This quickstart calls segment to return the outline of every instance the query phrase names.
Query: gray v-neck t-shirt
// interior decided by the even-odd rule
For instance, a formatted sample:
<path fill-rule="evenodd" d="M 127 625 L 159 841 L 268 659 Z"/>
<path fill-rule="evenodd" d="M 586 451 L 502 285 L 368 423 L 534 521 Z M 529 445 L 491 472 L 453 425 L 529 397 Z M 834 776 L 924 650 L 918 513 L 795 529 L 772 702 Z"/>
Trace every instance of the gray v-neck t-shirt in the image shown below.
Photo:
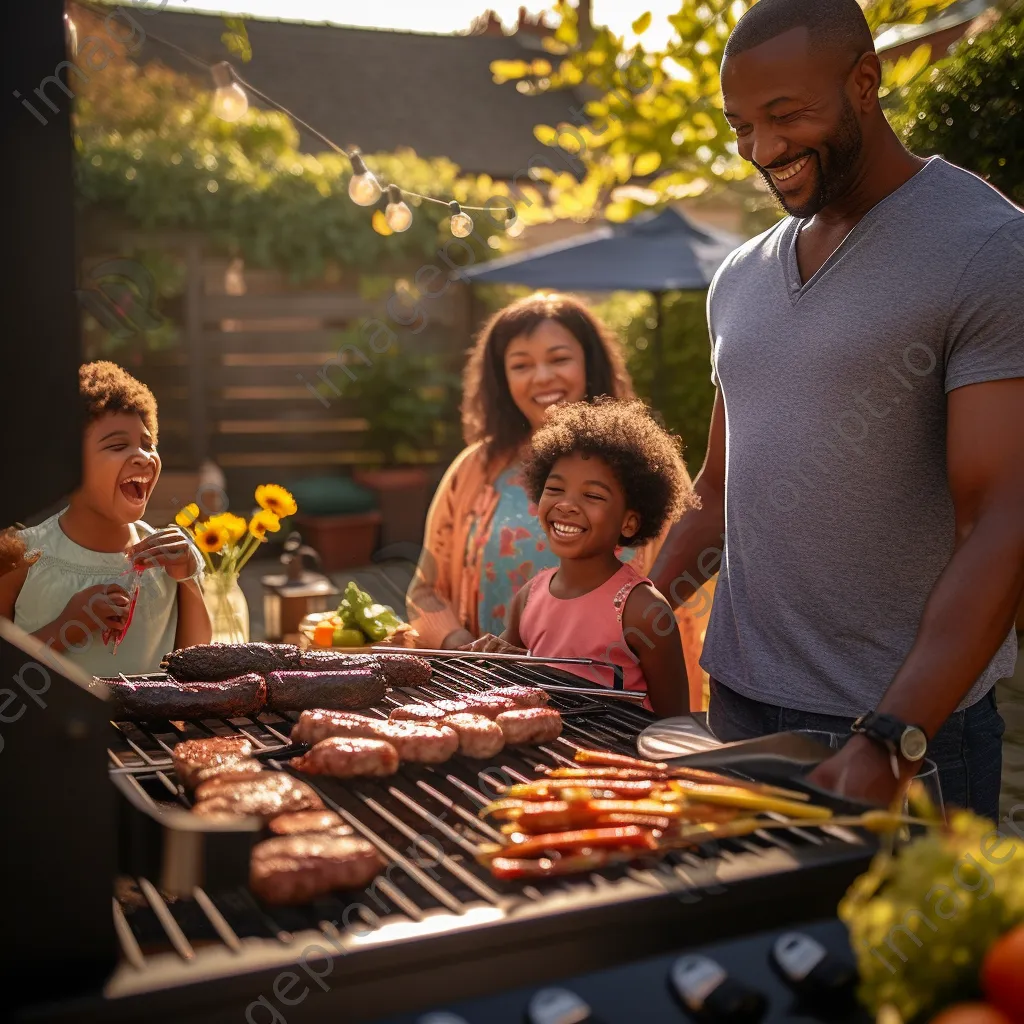
<path fill-rule="evenodd" d="M 717 273 L 707 299 L 713 364 L 726 415 L 726 544 L 701 663 L 711 676 L 742 694 L 781 707 L 854 717 L 875 707 L 912 646 L 928 596 L 954 551 L 954 515 L 946 468 L 946 394 L 958 387 L 1024 375 L 1024 214 L 978 177 L 935 157 L 912 178 L 869 211 L 815 275 L 802 282 L 795 247 L 801 221 L 790 217 L 733 252 Z M 996 680 L 1012 674 L 1017 649 L 1012 631 L 962 703 L 965 708 L 985 695 Z M 975 597 L 970 589 L 960 596 L 966 607 Z"/>

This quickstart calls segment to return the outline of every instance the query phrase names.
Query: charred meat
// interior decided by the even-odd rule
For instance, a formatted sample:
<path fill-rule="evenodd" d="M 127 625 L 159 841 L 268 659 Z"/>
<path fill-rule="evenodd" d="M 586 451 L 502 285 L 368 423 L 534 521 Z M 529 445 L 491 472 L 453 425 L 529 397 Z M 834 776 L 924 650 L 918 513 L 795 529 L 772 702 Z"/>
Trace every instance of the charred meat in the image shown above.
<path fill-rule="evenodd" d="M 399 768 L 399 755 L 395 747 L 385 740 L 356 737 L 330 737 L 317 743 L 302 757 L 294 758 L 290 763 L 292 767 L 309 774 L 320 774 L 343 778 L 393 775 Z"/>
<path fill-rule="evenodd" d="M 414 654 L 402 653 L 386 653 L 380 652 L 375 655 L 386 677 L 387 685 L 394 688 L 405 687 L 417 687 L 429 683 L 431 676 L 431 668 L 428 662 Z"/>
<path fill-rule="evenodd" d="M 269 672 L 299 668 L 300 652 L 294 645 L 250 642 L 239 644 L 223 644 L 217 643 L 191 646 L 172 652 L 164 657 L 162 665 L 173 679 L 181 681 L 218 681 L 249 673 L 257 673 L 264 675 Z"/>
<path fill-rule="evenodd" d="M 250 868 L 250 887 L 255 895 L 269 904 L 300 904 L 334 890 L 357 888 L 367 885 L 384 866 L 376 849 L 366 840 L 350 836 L 341 837 L 307 834 L 274 837 L 257 844 L 253 849 Z"/>
<path fill-rule="evenodd" d="M 282 772 L 263 772 L 259 777 L 239 780 L 220 777 L 201 784 L 196 791 L 196 802 L 192 813 L 217 816 L 222 814 L 235 816 L 254 815 L 268 820 L 284 813 L 306 810 L 323 810 L 323 804 L 318 795 L 307 785 Z"/>
<path fill-rule="evenodd" d="M 101 680 L 110 690 L 114 703 L 110 716 L 116 720 L 149 721 L 163 719 L 197 719 L 243 717 L 257 714 L 265 705 L 266 685 L 262 676 L 254 672 L 218 681 L 200 681 L 180 682 L 173 679 L 154 681 L 147 680 L 131 681 L 108 679 Z"/>
<path fill-rule="evenodd" d="M 383 676 L 378 666 L 371 660 L 366 663 L 329 671 L 315 670 L 303 670 L 272 672 L 267 675 L 267 707 L 278 712 L 298 712 L 311 708 L 339 710 L 353 710 L 369 708 L 384 697 L 386 689 Z"/>
<path fill-rule="evenodd" d="M 498 715 L 496 721 L 504 734 L 506 743 L 511 744 L 536 744 L 550 741 L 558 737 L 562 730 L 562 718 L 557 710 L 546 708 L 531 708 L 505 712 Z"/>

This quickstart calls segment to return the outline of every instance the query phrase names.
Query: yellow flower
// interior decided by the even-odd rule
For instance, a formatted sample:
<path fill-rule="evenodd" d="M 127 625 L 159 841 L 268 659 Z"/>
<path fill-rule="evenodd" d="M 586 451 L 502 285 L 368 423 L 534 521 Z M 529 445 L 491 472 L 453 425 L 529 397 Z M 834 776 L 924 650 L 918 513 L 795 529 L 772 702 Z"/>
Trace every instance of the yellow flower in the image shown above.
<path fill-rule="evenodd" d="M 175 517 L 175 521 L 177 525 L 183 528 L 191 528 L 201 514 L 197 503 L 190 503 L 178 512 Z"/>
<path fill-rule="evenodd" d="M 229 544 L 235 544 L 244 537 L 247 531 L 247 523 L 243 518 L 229 512 L 225 512 L 210 518 L 208 525 L 223 530 L 227 535 Z"/>
<path fill-rule="evenodd" d="M 204 524 L 200 524 L 196 527 L 195 536 L 196 542 L 201 551 L 210 553 L 220 552 L 229 542 L 229 533 L 221 526 L 209 522 Z"/>
<path fill-rule="evenodd" d="M 280 520 L 274 513 L 266 510 L 262 510 L 255 513 L 249 523 L 249 532 L 256 538 L 261 541 L 265 541 L 267 532 L 277 532 L 280 528 Z"/>
<path fill-rule="evenodd" d="M 297 505 L 291 493 L 281 486 L 275 484 L 259 485 L 255 492 L 255 500 L 262 509 L 272 513 L 280 519 L 295 514 L 297 510 Z"/>

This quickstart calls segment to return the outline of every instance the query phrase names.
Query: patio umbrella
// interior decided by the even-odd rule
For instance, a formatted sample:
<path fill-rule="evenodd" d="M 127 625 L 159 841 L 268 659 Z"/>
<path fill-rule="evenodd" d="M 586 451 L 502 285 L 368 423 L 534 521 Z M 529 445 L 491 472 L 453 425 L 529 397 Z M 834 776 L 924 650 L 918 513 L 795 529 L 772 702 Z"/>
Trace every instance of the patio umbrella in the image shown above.
<path fill-rule="evenodd" d="M 471 282 L 510 283 L 569 291 L 629 290 L 650 292 L 655 299 L 654 358 L 656 383 L 660 380 L 663 355 L 662 328 L 664 292 L 671 290 L 705 290 L 726 256 L 744 240 L 740 237 L 694 224 L 687 216 L 670 206 L 662 210 L 644 213 L 622 224 L 607 224 L 572 238 L 503 257 L 464 271 Z"/>

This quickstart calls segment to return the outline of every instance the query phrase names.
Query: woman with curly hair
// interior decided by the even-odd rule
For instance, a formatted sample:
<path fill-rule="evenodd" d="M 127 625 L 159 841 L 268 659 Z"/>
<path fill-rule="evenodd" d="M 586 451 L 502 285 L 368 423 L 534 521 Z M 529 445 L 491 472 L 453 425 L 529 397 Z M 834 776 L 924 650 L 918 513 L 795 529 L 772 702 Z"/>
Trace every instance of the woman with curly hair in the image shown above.
<path fill-rule="evenodd" d="M 501 634 L 513 598 L 526 581 L 541 570 L 559 564 L 537 519 L 535 505 L 524 488 L 521 466 L 532 437 L 552 407 L 607 396 L 621 400 L 635 397 L 619 343 L 605 326 L 575 297 L 557 293 L 535 293 L 500 310 L 483 326 L 464 371 L 462 418 L 466 448 L 457 456 L 440 483 L 428 513 L 422 555 L 407 596 L 408 613 L 424 647 L 455 649 L 485 634 Z M 691 613 L 682 608 L 678 614 L 692 689 L 700 700 L 699 634 Z M 622 560 L 632 560 L 640 574 L 648 572 L 660 547 L 663 533 L 622 551 Z"/>
<path fill-rule="evenodd" d="M 646 577 L 620 558 L 620 550 L 653 541 L 688 508 L 697 505 L 679 449 L 679 441 L 656 423 L 642 402 L 598 399 L 594 404 L 578 403 L 556 408 L 534 436 L 522 473 L 527 494 L 537 503 L 539 522 L 559 563 L 536 574 L 513 598 L 505 630 L 500 637 L 484 637 L 469 646 L 476 650 L 528 649 L 534 656 L 590 658 L 620 666 L 625 688 L 648 692 L 647 706 L 663 717 L 689 710 L 686 670 L 677 624 L 669 604 Z M 612 682 L 606 670 L 568 668 L 606 686 Z"/>

